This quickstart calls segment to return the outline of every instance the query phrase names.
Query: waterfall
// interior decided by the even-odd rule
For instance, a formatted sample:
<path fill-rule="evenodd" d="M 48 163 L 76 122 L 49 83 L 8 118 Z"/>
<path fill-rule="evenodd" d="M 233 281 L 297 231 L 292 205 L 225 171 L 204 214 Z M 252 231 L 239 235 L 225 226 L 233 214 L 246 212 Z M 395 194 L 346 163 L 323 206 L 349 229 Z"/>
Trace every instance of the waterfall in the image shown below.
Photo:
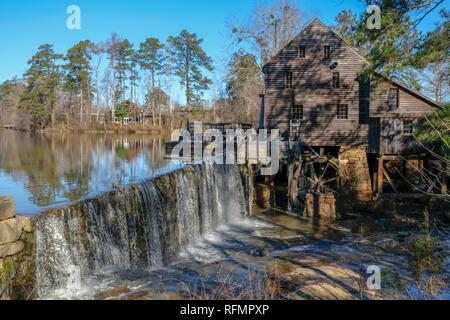
<path fill-rule="evenodd" d="M 222 225 L 237 222 L 247 213 L 245 195 L 238 167 L 234 165 L 218 165 L 211 162 L 204 162 L 149 180 L 136 184 L 122 187 L 92 199 L 82 201 L 63 209 L 52 210 L 36 219 L 36 280 L 39 297 L 44 297 L 61 289 L 74 296 L 84 287 L 88 285 L 89 277 L 110 267 L 120 270 L 161 268 L 177 260 L 179 254 Z"/>

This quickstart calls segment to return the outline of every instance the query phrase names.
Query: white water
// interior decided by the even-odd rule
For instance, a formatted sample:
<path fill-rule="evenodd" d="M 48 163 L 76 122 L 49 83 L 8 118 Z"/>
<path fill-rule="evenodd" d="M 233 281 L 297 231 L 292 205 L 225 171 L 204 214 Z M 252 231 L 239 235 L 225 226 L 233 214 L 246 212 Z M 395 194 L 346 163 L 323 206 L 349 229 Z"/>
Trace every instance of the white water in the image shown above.
<path fill-rule="evenodd" d="M 97 286 L 93 281 L 94 276 L 112 270 L 144 270 L 159 269 L 184 257 L 195 256 L 198 260 L 210 261 L 221 257 L 220 252 L 211 250 L 211 244 L 218 243 L 222 240 L 215 231 L 222 230 L 228 224 L 240 223 L 246 214 L 246 202 L 238 166 L 215 165 L 211 161 L 191 168 L 174 172 L 175 178 L 166 181 L 176 181 L 176 186 L 159 188 L 154 182 L 150 180 L 134 186 L 122 188 L 114 193 L 80 203 L 62 210 L 56 210 L 38 218 L 36 230 L 36 278 L 39 298 L 91 298 Z M 176 199 L 176 204 L 170 203 L 170 199 Z M 175 196 L 171 194 L 171 190 L 175 190 Z"/>

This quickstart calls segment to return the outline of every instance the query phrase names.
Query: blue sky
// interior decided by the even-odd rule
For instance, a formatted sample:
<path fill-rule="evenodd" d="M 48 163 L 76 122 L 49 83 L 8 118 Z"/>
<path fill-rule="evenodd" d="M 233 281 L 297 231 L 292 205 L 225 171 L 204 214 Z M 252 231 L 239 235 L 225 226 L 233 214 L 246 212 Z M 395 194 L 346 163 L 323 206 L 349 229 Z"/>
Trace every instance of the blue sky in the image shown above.
<path fill-rule="evenodd" d="M 236 18 L 243 20 L 250 15 L 253 6 L 258 3 L 269 3 L 273 1 L 243 0 L 110 0 L 20 0 L 12 1 L 0 0 L 0 42 L 4 46 L 0 52 L 0 81 L 22 75 L 26 69 L 26 62 L 34 53 L 40 44 L 51 43 L 55 45 L 56 51 L 62 53 L 78 41 L 88 39 L 94 42 L 104 41 L 112 32 L 117 32 L 137 45 L 147 37 L 156 37 L 164 40 L 170 35 L 177 35 L 182 28 L 197 33 L 204 41 L 204 49 L 213 59 L 218 71 L 215 77 L 220 77 L 226 59 L 233 50 L 230 44 L 227 25 Z M 351 9 L 356 12 L 361 12 L 365 7 L 363 2 L 358 0 L 325 0 L 319 1 L 297 0 L 299 7 L 307 14 L 308 18 L 318 17 L 327 24 L 332 24 L 337 13 L 344 9 Z M 74 4 L 81 8 L 82 18 L 82 30 L 70 30 L 66 29 L 67 7 Z M 421 27 L 426 30 L 431 28 L 436 18 L 436 13 L 424 20 Z"/>

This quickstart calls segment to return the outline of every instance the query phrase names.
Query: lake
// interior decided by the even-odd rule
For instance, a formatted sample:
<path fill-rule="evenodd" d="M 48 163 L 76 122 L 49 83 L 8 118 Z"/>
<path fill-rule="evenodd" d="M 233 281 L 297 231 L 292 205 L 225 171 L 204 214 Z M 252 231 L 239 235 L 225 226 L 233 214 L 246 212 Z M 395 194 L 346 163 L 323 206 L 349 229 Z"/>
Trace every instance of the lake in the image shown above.
<path fill-rule="evenodd" d="M 163 137 L 146 134 L 82 134 L 52 133 L 34 134 L 0 129 L 0 196 L 13 196 L 16 202 L 18 214 L 29 215 L 34 215 L 50 208 L 57 207 L 110 190 L 114 184 L 126 184 L 138 181 L 173 170 L 181 166 L 180 162 L 164 159 L 164 141 Z"/>

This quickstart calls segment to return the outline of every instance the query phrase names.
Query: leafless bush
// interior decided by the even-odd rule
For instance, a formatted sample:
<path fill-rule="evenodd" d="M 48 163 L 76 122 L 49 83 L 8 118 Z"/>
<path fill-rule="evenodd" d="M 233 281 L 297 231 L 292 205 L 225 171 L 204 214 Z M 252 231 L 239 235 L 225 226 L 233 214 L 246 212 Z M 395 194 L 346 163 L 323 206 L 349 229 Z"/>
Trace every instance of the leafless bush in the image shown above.
<path fill-rule="evenodd" d="M 265 271 L 256 271 L 250 270 L 246 279 L 240 280 L 234 279 L 230 273 L 226 274 L 219 274 L 218 280 L 216 285 L 207 285 L 204 279 L 200 279 L 193 287 L 183 282 L 182 284 L 184 295 L 191 300 L 254 300 L 279 300 L 283 298 L 281 280 L 277 275 L 270 274 Z"/>

